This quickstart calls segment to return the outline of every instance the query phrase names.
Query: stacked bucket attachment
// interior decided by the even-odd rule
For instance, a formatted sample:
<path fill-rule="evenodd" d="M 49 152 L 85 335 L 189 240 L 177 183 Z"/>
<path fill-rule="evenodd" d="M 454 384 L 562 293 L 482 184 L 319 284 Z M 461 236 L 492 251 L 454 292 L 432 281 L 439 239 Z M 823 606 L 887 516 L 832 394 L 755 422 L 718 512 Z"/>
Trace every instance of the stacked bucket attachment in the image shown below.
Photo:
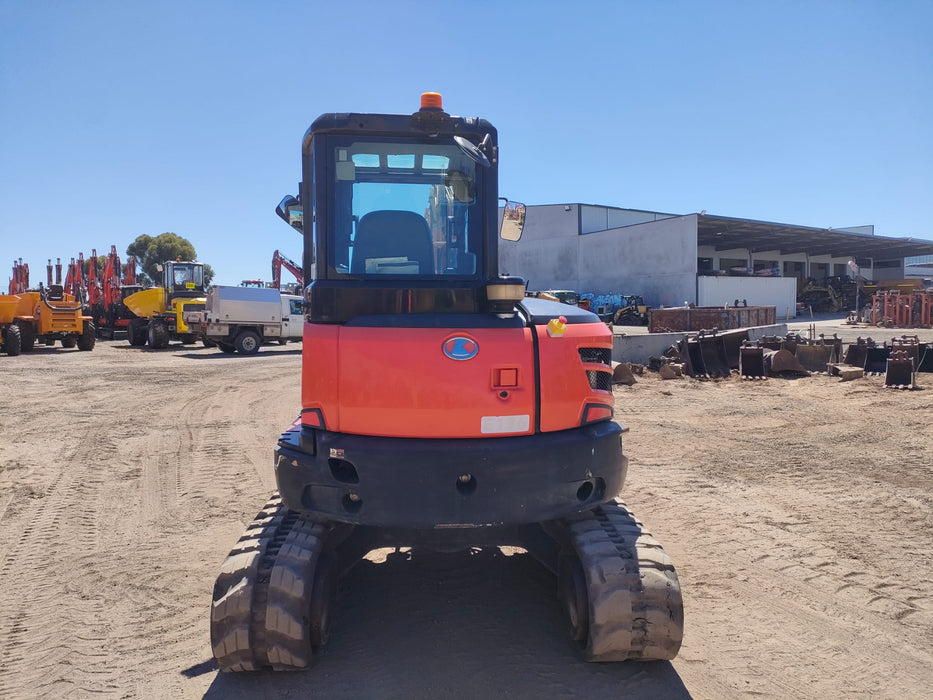
<path fill-rule="evenodd" d="M 795 356 L 798 362 L 806 369 L 811 372 L 827 372 L 829 364 L 840 362 L 842 357 L 842 341 L 834 334 L 833 339 L 826 339 L 822 334 L 817 340 L 800 340 L 797 344 Z"/>
<path fill-rule="evenodd" d="M 917 372 L 922 372 L 933 373 L 933 344 L 922 343 L 918 345 L 918 350 L 919 360 L 917 366 Z"/>
<path fill-rule="evenodd" d="M 759 343 L 753 342 L 745 342 L 740 349 L 739 371 L 743 379 L 767 379 L 764 363 L 764 349 Z"/>
<path fill-rule="evenodd" d="M 868 346 L 866 349 L 866 356 L 864 368 L 866 374 L 871 375 L 883 375 L 886 371 L 887 363 L 890 353 L 890 347 L 886 345 L 880 346 Z"/>
<path fill-rule="evenodd" d="M 886 362 L 885 382 L 884 384 L 885 388 L 903 389 L 907 390 L 915 388 L 915 365 L 907 350 L 897 349 L 892 351 Z"/>
<path fill-rule="evenodd" d="M 887 360 L 891 349 L 885 343 L 880 346 L 870 337 L 866 338 L 858 337 L 855 343 L 849 345 L 842 357 L 841 365 L 837 365 L 836 367 L 863 369 L 865 375 L 881 375 L 885 373 Z M 834 367 L 831 367 L 831 373 L 837 374 Z"/>
<path fill-rule="evenodd" d="M 855 344 L 850 344 L 847 349 L 843 358 L 843 363 L 854 367 L 858 367 L 864 370 L 867 357 L 867 353 L 868 347 L 875 347 L 875 342 L 870 338 L 864 338 L 858 337 Z"/>
<path fill-rule="evenodd" d="M 687 374 L 699 378 L 724 378 L 730 376 L 732 369 L 738 369 L 740 361 L 740 348 L 748 339 L 747 331 L 743 329 L 723 332 L 701 330 L 697 335 L 689 335 L 674 346 Z"/>
<path fill-rule="evenodd" d="M 755 380 L 775 376 L 808 376 L 813 372 L 826 373 L 847 380 L 869 375 L 885 376 L 885 387 L 914 388 L 916 372 L 933 372 L 933 344 L 920 343 L 917 336 L 903 336 L 879 345 L 871 338 L 858 338 L 843 351 L 843 341 L 834 334 L 830 339 L 824 336 L 807 339 L 795 334 L 784 336 L 764 336 L 756 341 L 749 341 L 746 330 L 724 332 L 706 331 L 687 336 L 670 348 L 660 360 L 682 363 L 684 372 L 694 378 L 726 378 L 736 368 L 743 379 Z"/>
<path fill-rule="evenodd" d="M 898 338 L 893 338 L 890 344 L 885 343 L 879 346 L 870 338 L 858 338 L 856 343 L 848 345 L 844 358 L 845 365 L 863 369 L 866 375 L 885 375 L 885 387 L 910 388 L 915 387 L 916 372 L 933 372 L 933 345 L 918 342 L 918 336 L 902 336 Z"/>
<path fill-rule="evenodd" d="M 798 359 L 796 355 L 803 341 L 797 334 L 790 334 L 786 337 L 772 336 L 764 336 L 760 340 L 752 342 L 745 342 L 740 349 L 740 362 L 739 371 L 743 379 L 763 379 L 773 375 L 790 376 L 808 376 L 810 372 Z"/>
<path fill-rule="evenodd" d="M 904 336 L 892 339 L 890 354 L 886 362 L 885 381 L 885 388 L 910 389 L 915 388 L 915 375 L 920 361 L 920 345 L 917 336 Z"/>
<path fill-rule="evenodd" d="M 895 351 L 905 351 L 912 360 L 915 370 L 919 362 L 919 351 L 920 345 L 917 335 L 909 336 L 904 335 L 899 338 L 893 338 L 891 344 L 892 353 Z"/>
<path fill-rule="evenodd" d="M 749 341 L 749 337 L 747 329 L 736 329 L 732 330 L 722 331 L 717 334 L 721 340 L 722 345 L 728 367 L 734 369 L 738 369 L 740 365 L 740 351 L 742 346 Z"/>

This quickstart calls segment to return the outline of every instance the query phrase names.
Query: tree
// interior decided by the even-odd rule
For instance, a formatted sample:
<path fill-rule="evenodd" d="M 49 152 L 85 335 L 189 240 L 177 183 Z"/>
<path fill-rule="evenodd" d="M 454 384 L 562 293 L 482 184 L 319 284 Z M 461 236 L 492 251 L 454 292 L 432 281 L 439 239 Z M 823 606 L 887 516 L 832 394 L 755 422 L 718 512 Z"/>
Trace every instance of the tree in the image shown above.
<path fill-rule="evenodd" d="M 158 268 L 164 261 L 176 260 L 191 261 L 196 259 L 196 251 L 192 243 L 186 239 L 172 232 L 166 232 L 154 237 L 144 234 L 140 235 L 127 247 L 126 254 L 135 256 L 138 265 L 142 270 L 139 276 L 140 283 L 147 287 L 160 281 L 161 277 Z M 204 265 L 205 287 L 209 284 L 214 275 L 214 270 L 208 265 Z"/>

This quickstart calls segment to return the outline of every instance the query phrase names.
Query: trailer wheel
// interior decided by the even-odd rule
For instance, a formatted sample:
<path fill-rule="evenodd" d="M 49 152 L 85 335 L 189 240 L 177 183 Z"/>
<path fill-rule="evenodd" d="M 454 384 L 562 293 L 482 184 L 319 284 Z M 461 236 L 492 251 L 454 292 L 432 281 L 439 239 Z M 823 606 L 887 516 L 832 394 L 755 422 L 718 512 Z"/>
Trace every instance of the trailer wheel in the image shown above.
<path fill-rule="evenodd" d="M 10 356 L 16 356 L 20 354 L 21 350 L 21 331 L 18 325 L 12 324 L 3 329 L 4 351 Z"/>
<path fill-rule="evenodd" d="M 234 345 L 237 352 L 244 355 L 251 355 L 255 354 L 259 351 L 261 344 L 261 338 L 257 332 L 250 330 L 244 330 L 239 333 L 234 341 Z"/>
<path fill-rule="evenodd" d="M 94 348 L 96 341 L 96 332 L 94 324 L 91 322 L 84 322 L 83 331 L 77 342 L 78 349 L 82 351 L 89 351 Z"/>
<path fill-rule="evenodd" d="M 161 349 L 167 347 L 169 343 L 169 338 L 168 331 L 165 325 L 158 321 L 150 321 L 148 329 L 147 338 L 150 348 L 155 349 Z"/>
<path fill-rule="evenodd" d="M 131 346 L 142 346 L 146 344 L 147 340 L 147 335 L 146 320 L 135 318 L 129 320 L 127 328 L 127 335 L 128 341 Z"/>
<path fill-rule="evenodd" d="M 21 352 L 31 352 L 34 348 L 36 340 L 36 334 L 35 327 L 29 323 L 19 323 L 18 325 L 20 330 L 21 342 Z"/>

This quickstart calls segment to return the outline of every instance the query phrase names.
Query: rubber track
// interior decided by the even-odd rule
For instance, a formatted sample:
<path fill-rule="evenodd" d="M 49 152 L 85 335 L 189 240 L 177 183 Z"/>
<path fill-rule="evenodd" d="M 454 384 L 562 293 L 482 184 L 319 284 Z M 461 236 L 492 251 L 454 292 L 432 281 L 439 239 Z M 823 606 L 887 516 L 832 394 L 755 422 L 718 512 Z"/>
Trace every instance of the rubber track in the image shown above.
<path fill-rule="evenodd" d="M 276 493 L 247 528 L 224 562 L 214 588 L 211 616 L 211 641 L 214 656 L 221 670 L 230 672 L 251 671 L 269 668 L 281 670 L 306 668 L 311 662 L 312 648 L 309 639 L 308 613 L 314 567 L 322 549 L 324 526 L 306 521 L 283 505 Z"/>
<path fill-rule="evenodd" d="M 571 540 L 582 565 L 587 584 L 589 608 L 589 631 L 587 643 L 581 650 L 587 661 L 672 660 L 680 650 L 683 633 L 683 604 L 679 582 L 673 564 L 660 545 L 620 501 L 612 501 L 568 522 Z"/>

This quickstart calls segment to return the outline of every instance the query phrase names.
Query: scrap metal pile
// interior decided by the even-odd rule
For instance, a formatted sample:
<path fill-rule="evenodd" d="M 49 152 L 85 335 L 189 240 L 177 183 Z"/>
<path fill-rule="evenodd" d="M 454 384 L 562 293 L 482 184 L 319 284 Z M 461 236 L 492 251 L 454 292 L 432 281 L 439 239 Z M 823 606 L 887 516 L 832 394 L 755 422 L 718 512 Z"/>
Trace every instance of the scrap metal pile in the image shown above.
<path fill-rule="evenodd" d="M 743 379 L 754 380 L 777 376 L 808 376 L 812 373 L 826 373 L 847 380 L 869 375 L 884 375 L 886 388 L 914 389 L 916 372 L 933 372 L 933 343 L 921 343 L 916 336 L 902 336 L 880 344 L 869 338 L 859 338 L 844 350 L 842 340 L 835 335 L 829 338 L 822 335 L 806 338 L 794 333 L 783 336 L 766 336 L 752 342 L 745 329 L 724 332 L 704 331 L 686 336 L 667 350 L 662 358 L 655 358 L 655 365 L 682 365 L 684 373 L 692 377 L 705 379 L 726 378 L 736 371 Z"/>

